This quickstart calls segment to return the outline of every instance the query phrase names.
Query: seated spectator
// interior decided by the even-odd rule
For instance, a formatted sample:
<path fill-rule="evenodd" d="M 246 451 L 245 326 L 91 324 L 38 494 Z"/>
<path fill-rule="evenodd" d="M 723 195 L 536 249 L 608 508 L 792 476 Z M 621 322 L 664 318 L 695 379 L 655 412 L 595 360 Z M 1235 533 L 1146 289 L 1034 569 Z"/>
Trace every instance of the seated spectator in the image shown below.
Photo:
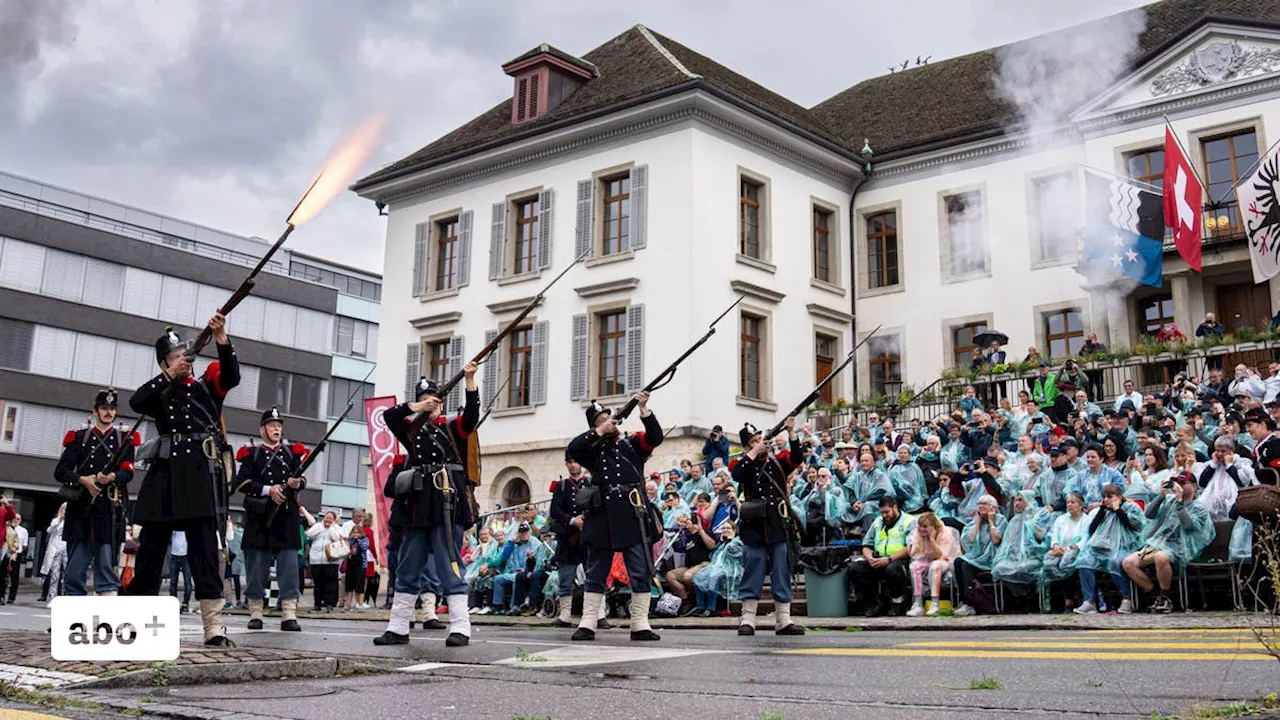
<path fill-rule="evenodd" d="M 1166 455 L 1157 448 L 1148 447 L 1143 451 L 1142 459 L 1131 457 L 1127 465 L 1127 482 L 1125 496 L 1145 506 L 1162 492 L 1161 489 L 1172 474 L 1165 461 Z"/>
<path fill-rule="evenodd" d="M 673 541 L 673 548 L 676 554 L 684 558 L 683 565 L 672 569 L 665 574 L 666 589 L 684 602 L 690 599 L 694 576 L 709 563 L 711 554 L 716 547 L 716 540 L 700 523 L 690 518 L 689 513 L 677 515 L 676 520 L 679 531 Z"/>
<path fill-rule="evenodd" d="M 1088 538 L 1076 561 L 1083 601 L 1074 612 L 1078 614 L 1097 614 L 1101 599 L 1097 591 L 1096 576 L 1098 570 L 1110 571 L 1124 601 L 1130 597 L 1129 584 L 1120 566 L 1122 559 L 1138 548 L 1140 535 L 1146 519 L 1138 505 L 1126 499 L 1120 486 L 1109 484 L 1103 487 L 1101 504 L 1093 513 L 1087 534 Z"/>
<path fill-rule="evenodd" d="M 1078 491 L 1072 491 L 1066 495 L 1065 504 L 1066 511 L 1058 516 L 1054 521 L 1048 537 L 1049 549 L 1044 558 L 1042 574 L 1043 582 L 1050 586 L 1068 579 L 1075 575 L 1076 571 L 1074 565 L 1086 536 L 1089 518 L 1084 512 L 1084 498 Z M 1064 595 L 1066 608 L 1069 612 L 1074 606 L 1074 592 L 1066 592 Z"/>
<path fill-rule="evenodd" d="M 914 516 L 901 513 L 893 493 L 884 493 L 878 501 L 879 513 L 865 536 L 861 557 L 854 560 L 850 565 L 851 582 L 854 587 L 855 605 L 863 605 L 865 616 L 870 617 L 882 615 L 887 611 L 897 615 L 906 614 L 908 570 L 910 559 L 907 542 L 916 521 Z"/>
<path fill-rule="evenodd" d="M 1162 492 L 1146 509 L 1147 524 L 1142 534 L 1142 547 L 1122 559 L 1124 573 L 1147 594 L 1157 588 L 1144 569 L 1150 565 L 1155 567 L 1159 593 L 1152 607 L 1152 612 L 1168 614 L 1174 608 L 1168 594 L 1171 587 L 1174 570 L 1182 570 L 1207 547 L 1214 537 L 1214 527 L 1207 509 L 1196 498 L 1198 488 L 1192 476 L 1182 474 L 1175 481 L 1167 483 Z M 1136 609 L 1127 597 L 1118 609 L 1121 614 L 1131 613 Z"/>
<path fill-rule="evenodd" d="M 494 580 L 493 589 L 493 614 L 507 614 L 507 593 L 515 590 L 517 576 L 528 576 L 532 571 L 526 566 L 530 560 L 536 560 L 533 552 L 541 546 L 541 542 L 532 536 L 530 525 L 522 522 L 517 528 L 516 535 L 505 543 L 497 562 L 498 573 Z M 523 597 L 513 597 L 510 610 L 511 614 L 517 614 Z"/>
<path fill-rule="evenodd" d="M 703 467 L 699 465 L 691 465 L 688 476 L 680 490 L 682 498 L 690 505 L 694 504 L 698 495 L 704 493 L 711 494 L 713 490 L 710 478 L 704 475 Z"/>
<path fill-rule="evenodd" d="M 939 487 L 931 496 L 928 505 L 929 509 L 945 524 L 956 529 L 963 529 L 965 522 L 960 506 L 965 494 L 964 485 L 951 470 L 943 470 L 939 475 Z"/>
<path fill-rule="evenodd" d="M 931 498 L 938 488 L 938 475 L 942 468 L 940 455 L 941 443 L 937 435 L 930 435 L 923 441 L 923 449 L 917 457 L 916 462 L 921 470 L 925 485 L 925 499 Z"/>
<path fill-rule="evenodd" d="M 870 526 L 876 521 L 879 500 L 886 495 L 893 496 L 893 490 L 891 482 L 886 472 L 876 466 L 872 454 L 868 452 L 861 455 L 859 459 L 859 467 L 847 481 L 844 489 L 849 506 L 842 520 L 848 525 L 862 528 L 864 537 L 868 535 Z"/>
<path fill-rule="evenodd" d="M 907 615 L 913 617 L 924 615 L 933 616 L 938 613 L 941 586 L 943 578 L 952 571 L 952 562 L 960 553 L 958 541 L 954 530 L 945 526 L 933 512 L 924 512 L 917 520 L 916 528 L 908 542 L 908 551 L 911 559 L 910 570 L 913 586 L 913 604 Z M 930 599 L 928 609 L 924 608 L 924 577 L 928 576 Z"/>
<path fill-rule="evenodd" d="M 726 523 L 720 528 L 719 541 L 712 555 L 709 563 L 694 575 L 694 585 L 696 596 L 696 608 L 694 614 L 701 617 L 709 617 L 717 613 L 718 598 L 730 599 L 737 596 L 744 569 L 743 554 L 743 544 L 736 536 L 736 527 L 731 523 Z"/>
<path fill-rule="evenodd" d="M 918 465 L 912 461 L 910 447 L 907 443 L 900 443 L 896 451 L 896 460 L 890 467 L 888 472 L 894 494 L 904 511 L 910 513 L 919 512 L 924 506 L 927 499 L 923 473 Z M 884 423 L 889 426 L 890 420 Z"/>
<path fill-rule="evenodd" d="M 1213 522 L 1221 522 L 1229 520 L 1240 489 L 1257 483 L 1253 465 L 1246 459 L 1235 454 L 1235 446 L 1233 440 L 1227 437 L 1219 437 L 1214 443 L 1214 451 L 1211 459 L 1200 471 L 1198 477 L 1199 486 L 1202 490 L 1200 501 L 1208 511 Z"/>
<path fill-rule="evenodd" d="M 668 484 L 663 491 L 661 510 L 664 528 L 669 529 L 677 528 L 677 518 L 682 515 L 687 517 L 690 512 L 690 507 L 681 497 L 673 484 Z"/>
<path fill-rule="evenodd" d="M 991 575 L 1001 582 L 1016 586 L 1034 586 L 1040 581 L 1045 554 L 1047 550 L 1045 542 L 1047 530 L 1036 522 L 1038 508 L 1032 491 L 1024 490 L 1013 495 L 1012 515 L 1006 525 L 1001 542 L 995 556 Z"/>
<path fill-rule="evenodd" d="M 940 451 L 941 464 L 942 468 L 954 471 L 959 469 L 961 465 L 967 462 L 970 457 L 969 449 L 960 441 L 962 430 L 962 425 L 952 422 L 946 426 L 947 438 Z"/>
<path fill-rule="evenodd" d="M 804 526 L 805 534 L 802 544 L 807 546 L 826 545 L 832 541 L 842 539 L 844 535 L 842 518 L 847 510 L 848 503 L 843 488 L 839 485 L 834 483 L 831 471 L 824 467 L 815 471 L 816 480 L 806 488 L 806 494 L 792 500 L 792 510 Z"/>
<path fill-rule="evenodd" d="M 978 499 L 976 512 L 961 533 L 961 547 L 963 554 L 953 562 L 953 570 L 962 603 L 955 611 L 956 616 L 971 616 L 977 614 L 976 609 L 968 603 L 972 592 L 971 586 L 980 574 L 991 571 L 1008 520 L 998 512 L 998 503 L 995 497 L 985 494 Z"/>
<path fill-rule="evenodd" d="M 488 526 L 480 528 L 478 535 L 478 541 L 467 564 L 465 579 L 469 587 L 469 614 L 488 614 L 492 611 L 491 604 L 488 599 L 492 588 L 495 573 L 490 572 L 491 565 L 496 565 L 506 536 L 493 532 Z"/>
<path fill-rule="evenodd" d="M 1075 486 L 1069 489 L 1080 491 L 1085 498 L 1086 504 L 1086 511 L 1091 512 L 1101 505 L 1103 488 L 1108 485 L 1123 487 L 1126 483 L 1117 471 L 1104 465 L 1102 448 L 1095 444 L 1088 447 L 1084 453 L 1085 471 L 1077 473 Z"/>

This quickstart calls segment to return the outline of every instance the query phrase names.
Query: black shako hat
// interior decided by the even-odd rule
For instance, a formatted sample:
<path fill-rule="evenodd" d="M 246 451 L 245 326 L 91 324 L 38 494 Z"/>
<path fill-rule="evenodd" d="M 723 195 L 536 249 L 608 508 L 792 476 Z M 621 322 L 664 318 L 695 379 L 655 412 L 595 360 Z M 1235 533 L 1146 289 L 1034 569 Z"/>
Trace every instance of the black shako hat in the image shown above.
<path fill-rule="evenodd" d="M 264 427 L 271 422 L 278 422 L 283 423 L 283 419 L 277 407 L 273 406 L 262 414 L 260 423 L 260 427 Z"/>
<path fill-rule="evenodd" d="M 97 392 L 93 406 L 94 408 L 103 407 L 116 408 L 118 405 L 118 393 L 114 387 L 108 387 Z"/>
<path fill-rule="evenodd" d="M 607 414 L 611 411 L 597 401 L 593 399 L 590 405 L 585 411 L 585 415 L 589 429 L 594 429 L 596 422 L 601 414 Z"/>
<path fill-rule="evenodd" d="M 155 341 L 155 346 L 157 361 L 159 363 L 163 363 L 168 355 L 173 351 L 179 349 L 190 349 L 190 343 L 183 341 L 176 332 L 172 326 L 165 327 L 165 334 Z"/>
<path fill-rule="evenodd" d="M 1276 430 L 1276 423 L 1266 411 L 1261 408 L 1255 408 L 1248 411 L 1245 415 L 1245 419 L 1246 423 L 1255 422 L 1263 423 L 1269 430 Z"/>
<path fill-rule="evenodd" d="M 415 392 L 414 401 L 421 400 L 424 395 L 429 395 L 440 398 L 439 384 L 433 379 L 431 379 L 424 376 L 419 379 L 415 386 Z"/>
<path fill-rule="evenodd" d="M 744 448 L 748 446 L 752 438 L 761 434 L 761 431 L 755 426 L 749 422 L 746 422 L 740 431 L 740 443 Z"/>

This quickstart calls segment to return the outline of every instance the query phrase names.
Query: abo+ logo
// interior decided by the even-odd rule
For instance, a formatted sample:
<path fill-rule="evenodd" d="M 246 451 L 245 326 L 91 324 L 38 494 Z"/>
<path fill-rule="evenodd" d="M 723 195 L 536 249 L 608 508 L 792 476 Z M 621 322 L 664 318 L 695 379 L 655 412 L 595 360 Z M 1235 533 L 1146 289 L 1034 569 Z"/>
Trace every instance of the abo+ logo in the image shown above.
<path fill-rule="evenodd" d="M 166 661 L 178 658 L 180 642 L 180 620 L 178 599 L 171 596 L 153 597 L 63 597 L 55 598 L 51 606 L 51 653 L 56 660 L 105 661 Z"/>

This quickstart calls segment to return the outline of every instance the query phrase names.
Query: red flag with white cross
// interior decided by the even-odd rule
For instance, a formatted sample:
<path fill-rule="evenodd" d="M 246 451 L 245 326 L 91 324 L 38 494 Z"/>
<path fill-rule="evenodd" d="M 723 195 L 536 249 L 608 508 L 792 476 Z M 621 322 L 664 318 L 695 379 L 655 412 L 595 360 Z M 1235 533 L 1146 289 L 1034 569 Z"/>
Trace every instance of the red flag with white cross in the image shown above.
<path fill-rule="evenodd" d="M 1165 156 L 1163 175 L 1163 196 L 1165 224 L 1172 230 L 1175 244 L 1180 255 L 1193 270 L 1201 271 L 1201 225 L 1204 190 L 1188 159 L 1173 135 L 1171 128 L 1166 127 Z"/>

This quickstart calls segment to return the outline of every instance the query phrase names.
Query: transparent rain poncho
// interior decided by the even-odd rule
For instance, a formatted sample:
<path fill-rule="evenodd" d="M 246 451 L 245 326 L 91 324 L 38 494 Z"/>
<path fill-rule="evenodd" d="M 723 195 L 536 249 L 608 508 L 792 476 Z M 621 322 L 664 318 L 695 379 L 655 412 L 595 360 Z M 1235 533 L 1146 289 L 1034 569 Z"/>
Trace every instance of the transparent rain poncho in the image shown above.
<path fill-rule="evenodd" d="M 713 490 L 713 486 L 710 478 L 704 475 L 695 481 L 691 480 L 685 482 L 679 491 L 680 496 L 687 504 L 692 505 L 695 501 L 698 494 L 705 493 L 709 495 L 714 495 Z"/>
<path fill-rule="evenodd" d="M 1041 472 L 1047 469 L 1047 459 L 1036 453 L 1026 456 L 1018 453 L 1011 456 L 1009 461 L 1004 466 L 1001 474 L 1009 486 L 1016 490 L 1033 489 L 1035 480 Z M 1040 470 L 1032 472 L 1029 465 L 1032 458 L 1036 460 Z"/>
<path fill-rule="evenodd" d="M 1137 504 L 1125 500 L 1118 511 L 1112 511 L 1102 507 L 1097 508 L 1090 516 L 1087 532 L 1088 537 L 1075 563 L 1076 568 L 1102 570 L 1106 569 L 1108 560 L 1123 558 L 1140 547 L 1140 534 L 1145 525 L 1145 518 L 1142 511 Z"/>
<path fill-rule="evenodd" d="M 892 484 L 887 473 L 877 467 L 866 473 L 860 468 L 851 473 L 844 486 L 846 498 L 849 504 L 843 516 L 843 522 L 852 525 L 863 524 L 879 514 L 878 501 L 881 496 L 894 493 Z M 863 504 L 858 512 L 853 509 L 854 502 Z"/>
<path fill-rule="evenodd" d="M 958 470 L 961 465 L 968 461 L 969 457 L 968 448 L 957 439 L 955 440 L 950 440 L 943 445 L 940 454 L 940 461 L 943 468 L 954 471 Z"/>
<path fill-rule="evenodd" d="M 1198 556 L 1214 538 L 1214 526 L 1204 505 L 1198 499 L 1187 502 L 1174 500 L 1172 495 L 1164 494 L 1153 500 L 1146 513 L 1148 521 L 1141 537 L 1141 545 L 1164 551 L 1169 557 L 1174 567 L 1180 570 L 1189 562 Z"/>
<path fill-rule="evenodd" d="M 841 529 L 842 520 L 848 510 L 848 503 L 844 488 L 832 481 L 824 490 L 815 483 L 803 497 L 792 497 L 790 503 L 794 517 L 798 518 L 803 526 L 807 528 L 812 520 L 821 522 L 832 528 Z"/>
<path fill-rule="evenodd" d="M 924 507 L 926 500 L 926 488 L 923 473 L 918 465 L 913 462 L 895 464 L 889 468 L 889 476 L 895 495 L 904 511 L 910 513 L 918 512 Z"/>
<path fill-rule="evenodd" d="M 1122 488 L 1126 485 L 1123 478 L 1115 469 L 1102 465 L 1097 473 L 1092 472 L 1087 466 L 1081 471 L 1077 472 L 1074 485 L 1068 488 L 1069 491 L 1078 491 L 1084 496 L 1086 508 L 1096 503 L 1100 503 L 1102 499 L 1102 488 L 1109 483 Z"/>
<path fill-rule="evenodd" d="M 995 563 L 995 559 L 999 546 L 992 542 L 989 529 L 985 519 L 975 514 L 969 521 L 961 533 L 961 547 L 964 559 L 976 568 L 989 571 Z M 997 533 L 1001 535 L 1003 543 L 1008 521 L 1005 516 L 997 512 L 994 516 L 994 523 Z"/>
<path fill-rule="evenodd" d="M 1082 548 L 1087 535 L 1090 518 L 1088 514 L 1081 512 L 1078 518 L 1072 518 L 1068 512 L 1063 512 L 1055 519 L 1046 542 L 1046 552 L 1042 569 L 1043 580 L 1047 583 L 1066 579 L 1075 573 L 1075 562 L 1081 549 L 1071 547 L 1078 546 Z M 1062 556 L 1052 556 L 1047 553 L 1055 544 L 1066 550 Z"/>
<path fill-rule="evenodd" d="M 949 488 L 940 487 L 929 500 L 928 505 L 929 509 L 940 519 L 954 518 L 963 521 L 964 519 L 960 507 L 963 498 L 958 498 L 953 495 Z"/>
<path fill-rule="evenodd" d="M 662 514 L 664 528 L 672 528 L 677 526 L 676 518 L 682 515 L 691 516 L 692 512 L 689 505 L 683 500 L 679 500 L 674 507 L 668 508 L 663 509 Z"/>
<path fill-rule="evenodd" d="M 694 584 L 705 592 L 714 592 L 727 599 L 736 599 L 742 577 L 744 565 L 743 558 L 743 545 L 741 539 L 736 537 L 729 542 L 720 544 L 713 552 L 709 564 L 695 575 Z"/>
<path fill-rule="evenodd" d="M 1034 489 L 1035 500 L 1040 507 L 1038 522 L 1043 526 L 1050 526 L 1064 510 L 1058 508 L 1065 508 L 1065 499 L 1068 488 L 1075 483 L 1075 473 L 1068 466 L 1059 471 L 1049 466 L 1036 476 L 1036 483 Z"/>
<path fill-rule="evenodd" d="M 1044 554 L 1048 548 L 1045 542 L 1046 530 L 1036 524 L 1037 508 L 1033 491 L 1025 490 L 1018 494 L 1025 503 L 1025 510 L 1014 514 L 1004 527 L 1002 540 L 995 553 L 995 562 L 992 568 L 992 576 L 1004 582 L 1024 584 L 1036 583 L 1040 577 Z"/>
<path fill-rule="evenodd" d="M 1238 517 L 1234 522 L 1228 548 L 1229 561 L 1236 563 L 1250 563 L 1254 562 L 1253 551 L 1253 522 L 1242 517 Z"/>
<path fill-rule="evenodd" d="M 1147 475 L 1146 480 L 1142 478 L 1141 474 L 1136 470 L 1129 474 L 1125 492 L 1126 498 L 1140 502 L 1144 505 L 1148 505 L 1161 495 L 1163 484 L 1168 480 L 1172 473 L 1168 468 Z"/>
<path fill-rule="evenodd" d="M 491 539 L 488 543 L 481 544 L 474 555 L 472 562 L 468 563 L 465 575 L 465 578 L 469 583 L 481 579 L 479 573 L 482 565 L 487 565 L 491 568 L 497 569 L 497 565 L 501 555 L 502 545 Z"/>

